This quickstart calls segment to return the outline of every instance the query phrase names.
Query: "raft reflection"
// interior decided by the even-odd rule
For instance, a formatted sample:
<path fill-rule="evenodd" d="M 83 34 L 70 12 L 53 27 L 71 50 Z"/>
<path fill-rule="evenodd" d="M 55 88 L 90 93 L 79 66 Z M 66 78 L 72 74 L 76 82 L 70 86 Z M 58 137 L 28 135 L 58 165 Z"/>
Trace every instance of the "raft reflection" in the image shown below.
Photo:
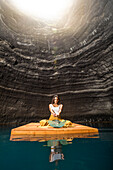
<path fill-rule="evenodd" d="M 30 134 L 19 135 L 15 134 L 11 134 L 10 139 L 12 141 L 36 141 L 43 142 L 51 140 L 61 140 L 65 139 L 67 141 L 71 141 L 75 138 L 99 138 L 99 133 L 97 132 L 91 132 L 93 133 L 89 132 L 91 133 L 82 133 L 76 134 L 78 133 L 74 134 L 54 134 L 56 135 L 50 134 L 51 135 L 47 134 L 47 135 L 42 134 L 44 135 L 38 134 L 39 135 L 34 134 L 36 135 Z"/>

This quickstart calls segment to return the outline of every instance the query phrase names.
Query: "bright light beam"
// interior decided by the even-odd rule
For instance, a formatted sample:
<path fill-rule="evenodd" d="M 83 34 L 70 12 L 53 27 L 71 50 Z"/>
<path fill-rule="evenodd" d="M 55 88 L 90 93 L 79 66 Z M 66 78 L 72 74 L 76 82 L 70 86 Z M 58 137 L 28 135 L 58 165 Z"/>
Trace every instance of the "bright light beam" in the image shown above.
<path fill-rule="evenodd" d="M 28 15 L 35 17 L 42 18 L 49 20 L 55 20 L 59 19 L 64 16 L 66 12 L 72 5 L 74 0 L 7 0 L 9 1 L 13 4 L 12 5 L 19 9 L 21 11 Z"/>

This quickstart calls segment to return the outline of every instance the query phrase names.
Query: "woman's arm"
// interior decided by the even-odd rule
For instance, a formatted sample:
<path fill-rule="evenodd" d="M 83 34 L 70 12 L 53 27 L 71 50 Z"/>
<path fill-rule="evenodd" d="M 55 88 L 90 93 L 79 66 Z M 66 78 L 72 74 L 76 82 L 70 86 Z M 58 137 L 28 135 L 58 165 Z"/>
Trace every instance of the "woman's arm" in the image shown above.
<path fill-rule="evenodd" d="M 50 112 L 54 115 L 52 116 L 56 116 L 56 113 L 52 110 L 51 105 L 52 104 L 49 104 L 49 108 Z"/>
<path fill-rule="evenodd" d="M 63 105 L 61 103 L 59 111 L 59 116 L 62 110 L 63 106 Z"/>

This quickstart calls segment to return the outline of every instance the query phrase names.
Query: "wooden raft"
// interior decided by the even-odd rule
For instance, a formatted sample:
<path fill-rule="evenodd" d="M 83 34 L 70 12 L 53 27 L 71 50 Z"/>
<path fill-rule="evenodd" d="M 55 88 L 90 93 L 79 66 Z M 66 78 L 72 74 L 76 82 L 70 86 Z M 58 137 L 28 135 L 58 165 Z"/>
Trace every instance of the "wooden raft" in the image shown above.
<path fill-rule="evenodd" d="M 12 128 L 11 133 L 10 140 L 17 141 L 23 140 L 30 141 L 44 141 L 56 139 L 63 139 L 76 138 L 93 137 L 94 135 L 98 135 L 98 129 L 87 126 L 82 125 L 73 123 L 72 125 L 73 125 L 72 127 L 64 128 L 54 128 L 50 126 L 41 127 L 39 123 L 30 123 L 13 129 Z"/>

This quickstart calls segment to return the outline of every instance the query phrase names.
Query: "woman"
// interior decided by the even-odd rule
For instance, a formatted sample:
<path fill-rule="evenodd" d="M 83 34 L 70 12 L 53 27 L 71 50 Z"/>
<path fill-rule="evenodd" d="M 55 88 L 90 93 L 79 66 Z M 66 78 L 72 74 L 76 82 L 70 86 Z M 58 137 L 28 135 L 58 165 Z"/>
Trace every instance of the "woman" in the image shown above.
<path fill-rule="evenodd" d="M 51 113 L 51 115 L 49 119 L 50 120 L 62 120 L 60 115 L 62 110 L 63 106 L 62 104 L 59 104 L 59 100 L 58 95 L 54 95 L 53 100 L 52 98 L 52 102 L 53 103 L 49 104 L 49 109 Z"/>
<path fill-rule="evenodd" d="M 60 118 L 62 117 L 60 116 L 63 106 L 63 105 L 58 103 L 60 102 L 58 95 L 54 95 L 52 99 L 51 105 L 50 103 L 49 105 L 49 109 L 51 113 L 49 120 L 53 121 L 54 120 L 64 121 L 65 120 Z M 40 123 L 41 126 L 48 126 L 49 125 L 48 120 L 44 119 L 45 120 L 41 120 Z M 72 126 L 72 122 L 68 120 L 66 120 L 64 127 L 67 127 Z"/>

